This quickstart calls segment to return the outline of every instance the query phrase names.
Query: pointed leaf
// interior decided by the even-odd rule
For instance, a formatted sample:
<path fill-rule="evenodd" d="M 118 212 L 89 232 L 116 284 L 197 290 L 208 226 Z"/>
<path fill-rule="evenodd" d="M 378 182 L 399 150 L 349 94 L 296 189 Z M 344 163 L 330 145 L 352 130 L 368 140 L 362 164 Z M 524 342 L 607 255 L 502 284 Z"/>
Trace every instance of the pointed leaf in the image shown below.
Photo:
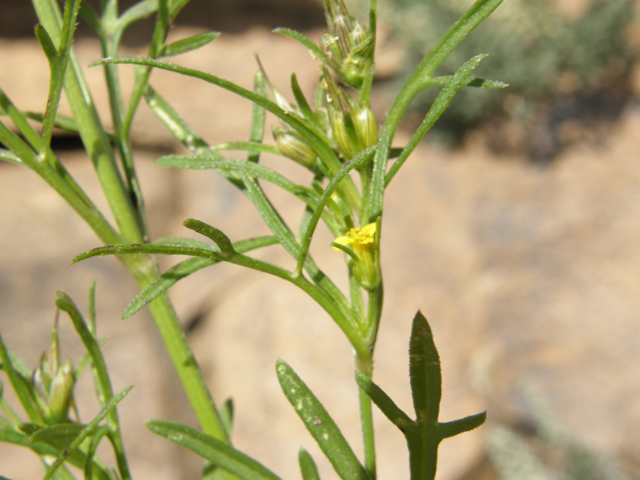
<path fill-rule="evenodd" d="M 305 480 L 320 480 L 320 479 L 316 464 L 311 456 L 305 449 L 301 448 L 299 452 L 298 458 L 301 471 L 302 479 Z"/>
<path fill-rule="evenodd" d="M 219 260 L 207 258 L 191 258 L 180 263 L 169 269 L 142 291 L 128 306 L 123 315 L 123 319 L 129 318 L 180 280 L 203 268 L 217 264 Z M 234 243 L 234 248 L 237 253 L 245 253 L 252 250 L 276 244 L 278 243 L 276 238 L 272 236 L 267 236 L 239 241 Z M 204 248 L 211 248 L 211 246 L 199 241 L 188 239 L 171 239 L 165 238 L 157 241 L 165 244 L 173 241 L 176 246 L 180 244 Z"/>
<path fill-rule="evenodd" d="M 481 426 L 486 420 L 486 411 L 478 414 L 473 415 L 449 422 L 439 423 L 438 429 L 442 439 L 449 438 L 475 429 Z"/>
<path fill-rule="evenodd" d="M 284 361 L 278 360 L 276 364 L 276 372 L 283 392 L 304 424 L 334 468 L 339 477 L 344 480 L 366 480 L 370 478 L 367 472 L 358 460 L 351 448 L 335 423 L 323 406 L 304 383 Z"/>
<path fill-rule="evenodd" d="M 110 245 L 96 248 L 79 255 L 72 260 L 72 264 L 86 259 L 98 256 L 126 254 L 149 254 L 172 255 L 181 255 L 220 259 L 220 253 L 216 251 L 211 247 L 208 249 L 183 246 L 169 245 L 141 244 L 121 244 L 117 245 Z"/>
<path fill-rule="evenodd" d="M 418 312 L 413 321 L 409 352 L 410 362 L 410 380 L 414 407 L 418 423 L 426 422 L 430 424 L 437 423 L 439 414 L 439 407 L 441 399 L 442 383 L 440 361 L 429 324 L 421 312 Z"/>
<path fill-rule="evenodd" d="M 207 32 L 182 39 L 167 45 L 164 47 L 160 56 L 164 57 L 173 56 L 189 52 L 195 50 L 212 42 L 220 36 L 220 32 Z"/>
<path fill-rule="evenodd" d="M 252 109 L 252 114 L 250 136 L 250 143 L 261 143 L 264 138 L 266 113 L 265 108 L 255 103 L 254 102 Z M 257 95 L 266 96 L 266 87 L 264 75 L 261 70 L 258 70 L 254 76 L 254 91 Z M 253 152 L 248 155 L 247 160 L 254 163 L 258 163 L 260 154 L 258 152 Z"/>
<path fill-rule="evenodd" d="M 196 430 L 191 427 L 173 422 L 158 420 L 151 420 L 146 425 L 152 432 L 165 438 L 192 451 L 204 459 L 245 480 L 281 480 L 276 475 L 254 460 L 230 446 L 202 432 Z"/>
<path fill-rule="evenodd" d="M 303 115 L 308 121 L 314 123 L 318 128 L 322 128 L 315 115 L 311 109 L 298 83 L 296 75 L 292 72 L 291 79 L 291 87 L 298 106 Z"/>
<path fill-rule="evenodd" d="M 383 390 L 370 379 L 361 373 L 356 373 L 356 381 L 359 386 L 390 421 L 400 429 L 404 433 L 410 425 L 414 423 L 393 401 Z"/>
<path fill-rule="evenodd" d="M 231 437 L 233 424 L 234 406 L 233 400 L 230 398 L 225 402 L 220 410 L 220 415 L 228 436 Z"/>
<path fill-rule="evenodd" d="M 219 248 L 222 259 L 226 259 L 230 258 L 236 254 L 232 243 L 228 237 L 220 230 L 212 226 L 198 220 L 192 219 L 187 219 L 184 223 L 183 221 L 184 226 L 213 240 Z"/>
<path fill-rule="evenodd" d="M 297 31 L 286 28 L 275 28 L 273 31 L 291 38 L 297 41 L 304 46 L 314 55 L 324 63 L 337 69 L 340 67 L 337 62 L 328 56 L 319 46 Z"/>

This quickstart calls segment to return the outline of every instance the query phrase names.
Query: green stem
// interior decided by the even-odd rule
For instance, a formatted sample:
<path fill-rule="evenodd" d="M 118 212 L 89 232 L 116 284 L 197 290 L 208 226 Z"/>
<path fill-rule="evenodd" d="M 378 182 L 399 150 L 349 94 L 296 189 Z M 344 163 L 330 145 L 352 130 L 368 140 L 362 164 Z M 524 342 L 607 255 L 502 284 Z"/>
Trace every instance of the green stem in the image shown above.
<path fill-rule="evenodd" d="M 377 471 L 376 464 L 375 441 L 375 434 L 373 425 L 372 404 L 371 400 L 367 394 L 361 389 L 359 389 L 359 398 L 361 421 L 361 427 L 363 438 L 365 460 L 364 465 L 369 473 L 372 480 L 376 480 Z M 370 379 L 373 371 L 372 353 L 367 352 L 365 355 L 360 354 L 356 354 L 356 371 Z"/>

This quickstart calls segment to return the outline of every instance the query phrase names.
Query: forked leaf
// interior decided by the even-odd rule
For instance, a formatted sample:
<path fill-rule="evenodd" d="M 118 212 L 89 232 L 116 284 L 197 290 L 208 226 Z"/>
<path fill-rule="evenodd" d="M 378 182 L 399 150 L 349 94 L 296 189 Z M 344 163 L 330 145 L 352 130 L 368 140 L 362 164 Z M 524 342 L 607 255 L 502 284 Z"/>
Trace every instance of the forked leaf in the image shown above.
<path fill-rule="evenodd" d="M 207 32 L 186 38 L 185 38 L 164 46 L 160 56 L 164 57 L 173 56 L 189 52 L 195 50 L 212 42 L 220 36 L 220 32 Z"/>
<path fill-rule="evenodd" d="M 369 480 L 370 476 L 361 464 L 339 429 L 323 406 L 299 377 L 284 361 L 278 360 L 276 364 L 277 376 L 283 392 L 306 427 L 332 465 L 339 477 L 343 480 Z"/>
<path fill-rule="evenodd" d="M 201 457 L 244 480 L 280 480 L 278 476 L 253 459 L 209 435 L 182 424 L 160 420 L 153 420 L 146 423 L 148 430 L 192 451 Z"/>
<path fill-rule="evenodd" d="M 316 464 L 311 456 L 305 449 L 301 448 L 299 452 L 298 458 L 301 471 L 302 479 L 305 480 L 320 480 L 320 479 Z"/>

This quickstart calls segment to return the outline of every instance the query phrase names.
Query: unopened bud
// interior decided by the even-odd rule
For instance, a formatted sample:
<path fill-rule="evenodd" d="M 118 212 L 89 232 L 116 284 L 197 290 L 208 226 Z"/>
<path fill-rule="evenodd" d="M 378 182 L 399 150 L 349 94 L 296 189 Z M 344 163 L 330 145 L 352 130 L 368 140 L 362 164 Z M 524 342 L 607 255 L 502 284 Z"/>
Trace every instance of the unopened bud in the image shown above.
<path fill-rule="evenodd" d="M 345 121 L 346 115 L 339 111 L 335 111 L 330 115 L 332 135 L 337 144 L 339 149 L 346 159 L 350 159 L 359 151 L 358 147 L 354 141 L 353 135 L 350 135 L 349 128 Z"/>
<path fill-rule="evenodd" d="M 331 60 L 335 61 L 338 66 L 342 64 L 345 58 L 342 54 L 341 50 L 338 46 L 338 38 L 334 36 L 329 33 L 324 33 L 321 37 L 320 41 L 322 49 L 327 55 Z"/>
<path fill-rule="evenodd" d="M 288 131 L 280 127 L 279 127 L 274 130 L 274 136 L 278 148 L 282 154 L 308 168 L 312 167 L 317 157 L 312 148 L 294 131 Z"/>
<path fill-rule="evenodd" d="M 51 383 L 49 399 L 49 416 L 52 424 L 63 423 L 68 420 L 68 413 L 74 387 L 75 379 L 71 362 L 67 361 L 60 367 Z"/>
<path fill-rule="evenodd" d="M 356 133 L 357 136 L 364 149 L 368 148 L 376 144 L 378 140 L 378 126 L 374 113 L 367 107 L 360 107 L 353 116 Z"/>

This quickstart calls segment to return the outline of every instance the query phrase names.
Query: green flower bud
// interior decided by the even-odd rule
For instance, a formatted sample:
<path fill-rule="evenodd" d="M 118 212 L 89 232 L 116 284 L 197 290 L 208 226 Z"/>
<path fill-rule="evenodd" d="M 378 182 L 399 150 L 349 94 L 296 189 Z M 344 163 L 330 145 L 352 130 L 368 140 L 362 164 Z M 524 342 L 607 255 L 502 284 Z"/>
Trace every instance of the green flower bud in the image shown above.
<path fill-rule="evenodd" d="M 348 36 L 350 49 L 351 50 L 357 47 L 367 40 L 369 35 L 366 29 L 357 21 L 355 21 L 353 28 L 350 32 Z"/>
<path fill-rule="evenodd" d="M 375 117 L 372 111 L 367 107 L 360 107 L 353 116 L 356 134 L 364 149 L 368 148 L 376 144 L 378 140 L 378 125 Z"/>
<path fill-rule="evenodd" d="M 49 418 L 52 424 L 64 423 L 68 421 L 68 413 L 72 397 L 75 380 L 72 363 L 68 359 L 58 370 L 51 383 L 49 399 Z"/>
<path fill-rule="evenodd" d="M 336 62 L 335 66 L 339 67 L 344 62 L 344 57 L 338 45 L 338 38 L 334 36 L 329 33 L 324 33 L 321 37 L 320 42 L 322 49 L 327 55 L 330 59 Z"/>
<path fill-rule="evenodd" d="M 317 155 L 309 145 L 300 137 L 298 133 L 292 130 L 286 130 L 278 126 L 273 133 L 278 148 L 282 154 L 308 168 L 312 167 L 316 159 Z"/>
<path fill-rule="evenodd" d="M 334 111 L 331 115 L 330 119 L 331 121 L 331 125 L 332 135 L 337 144 L 339 149 L 346 159 L 351 159 L 360 149 L 356 138 L 351 134 L 349 126 L 345 121 L 346 115 L 339 111 Z"/>

